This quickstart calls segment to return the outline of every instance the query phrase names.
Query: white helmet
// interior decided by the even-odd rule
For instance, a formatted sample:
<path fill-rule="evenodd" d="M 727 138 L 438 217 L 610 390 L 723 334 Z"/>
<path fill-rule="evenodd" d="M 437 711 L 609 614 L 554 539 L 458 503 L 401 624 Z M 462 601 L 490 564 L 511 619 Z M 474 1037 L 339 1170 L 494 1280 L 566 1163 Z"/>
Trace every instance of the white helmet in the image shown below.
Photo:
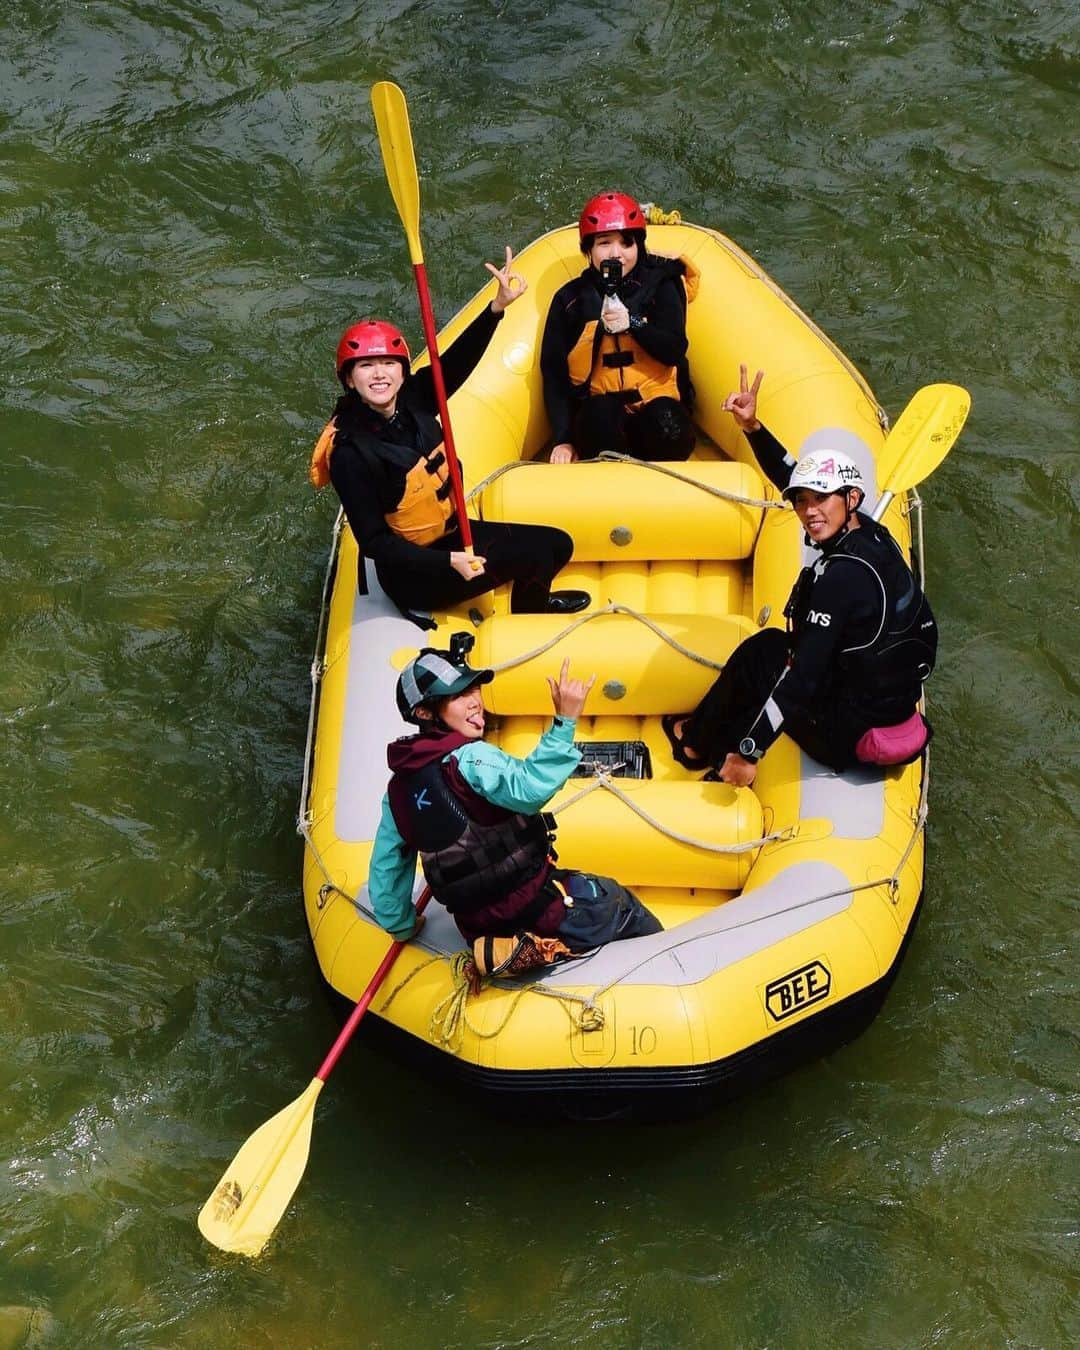
<path fill-rule="evenodd" d="M 843 491 L 849 488 L 857 488 L 865 497 L 865 483 L 860 469 L 853 459 L 843 453 L 826 449 L 806 454 L 795 466 L 788 484 L 781 495 L 789 500 L 801 488 L 824 494 Z"/>

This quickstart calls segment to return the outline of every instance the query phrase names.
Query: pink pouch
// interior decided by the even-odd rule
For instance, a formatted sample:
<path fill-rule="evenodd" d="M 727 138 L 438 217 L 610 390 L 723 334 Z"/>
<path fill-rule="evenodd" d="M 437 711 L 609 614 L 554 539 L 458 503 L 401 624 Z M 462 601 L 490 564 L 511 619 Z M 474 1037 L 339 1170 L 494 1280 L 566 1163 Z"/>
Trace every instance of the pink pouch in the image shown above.
<path fill-rule="evenodd" d="M 916 711 L 903 722 L 888 727 L 872 728 L 862 735 L 855 746 L 855 755 L 860 762 L 882 765 L 896 765 L 911 762 L 919 755 L 929 739 L 930 730 L 920 712 Z"/>

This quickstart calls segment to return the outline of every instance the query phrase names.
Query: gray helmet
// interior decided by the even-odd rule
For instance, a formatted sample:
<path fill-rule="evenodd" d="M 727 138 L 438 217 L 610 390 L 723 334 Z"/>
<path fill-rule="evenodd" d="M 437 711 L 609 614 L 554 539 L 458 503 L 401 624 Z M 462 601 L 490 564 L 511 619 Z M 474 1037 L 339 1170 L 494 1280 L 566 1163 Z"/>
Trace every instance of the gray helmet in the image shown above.
<path fill-rule="evenodd" d="M 788 500 L 801 488 L 824 494 L 844 491 L 849 488 L 859 489 L 865 497 L 865 483 L 859 466 L 847 454 L 826 449 L 813 452 L 802 457 L 793 470 L 790 481 L 783 491 L 783 497 Z"/>
<path fill-rule="evenodd" d="M 494 671 L 487 669 L 476 670 L 469 666 L 466 656 L 475 641 L 470 633 L 456 633 L 452 635 L 450 650 L 424 648 L 402 671 L 396 686 L 396 701 L 401 716 L 405 721 L 420 724 L 415 710 L 423 705 L 462 693 L 474 685 L 489 683 L 494 677 Z"/>

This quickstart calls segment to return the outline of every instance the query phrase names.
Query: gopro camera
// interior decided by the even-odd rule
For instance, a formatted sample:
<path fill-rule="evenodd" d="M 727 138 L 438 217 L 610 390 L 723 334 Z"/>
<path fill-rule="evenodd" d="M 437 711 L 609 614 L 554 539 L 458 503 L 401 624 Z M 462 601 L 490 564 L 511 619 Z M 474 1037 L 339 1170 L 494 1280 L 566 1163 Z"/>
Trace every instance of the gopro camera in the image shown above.
<path fill-rule="evenodd" d="M 451 663 L 456 664 L 468 664 L 467 659 L 475 644 L 475 635 L 462 630 L 451 635 L 449 648 Z"/>
<path fill-rule="evenodd" d="M 601 262 L 600 269 L 604 287 L 604 295 L 612 297 L 617 296 L 622 276 L 622 262 L 616 258 L 610 258 Z"/>

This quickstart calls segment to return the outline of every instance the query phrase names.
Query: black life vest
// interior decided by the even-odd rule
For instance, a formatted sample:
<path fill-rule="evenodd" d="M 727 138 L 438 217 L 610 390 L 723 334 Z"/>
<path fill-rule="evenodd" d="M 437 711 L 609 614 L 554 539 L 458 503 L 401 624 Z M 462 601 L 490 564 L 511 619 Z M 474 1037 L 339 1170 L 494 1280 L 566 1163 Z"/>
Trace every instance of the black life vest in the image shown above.
<path fill-rule="evenodd" d="M 800 572 L 784 611 L 795 636 L 808 620 L 814 583 L 826 568 L 840 564 L 866 569 L 881 592 L 881 619 L 876 631 L 864 641 L 842 648 L 837 657 L 837 687 L 853 694 L 859 702 L 914 707 L 920 697 L 922 685 L 935 668 L 939 632 L 929 604 L 888 529 L 866 516 L 860 516 L 860 529 L 847 531 L 823 558 Z"/>
<path fill-rule="evenodd" d="M 550 816 L 516 813 L 485 803 L 492 823 L 482 823 L 471 816 L 464 801 L 448 783 L 441 760 L 434 760 L 416 772 L 393 774 L 387 793 L 395 823 L 406 845 L 418 851 L 424 875 L 436 898 L 453 914 L 485 909 L 499 903 L 542 870 L 552 853 L 553 823 Z"/>

